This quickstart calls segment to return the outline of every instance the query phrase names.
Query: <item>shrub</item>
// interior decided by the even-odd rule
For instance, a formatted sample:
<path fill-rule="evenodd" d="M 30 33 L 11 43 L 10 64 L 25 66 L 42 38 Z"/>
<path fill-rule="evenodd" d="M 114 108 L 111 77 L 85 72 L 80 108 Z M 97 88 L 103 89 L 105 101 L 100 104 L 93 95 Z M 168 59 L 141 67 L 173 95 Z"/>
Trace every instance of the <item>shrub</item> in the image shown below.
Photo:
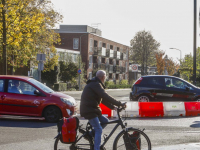
<path fill-rule="evenodd" d="M 54 86 L 54 90 L 57 91 L 66 91 L 67 89 L 67 84 L 65 83 L 55 83 Z"/>

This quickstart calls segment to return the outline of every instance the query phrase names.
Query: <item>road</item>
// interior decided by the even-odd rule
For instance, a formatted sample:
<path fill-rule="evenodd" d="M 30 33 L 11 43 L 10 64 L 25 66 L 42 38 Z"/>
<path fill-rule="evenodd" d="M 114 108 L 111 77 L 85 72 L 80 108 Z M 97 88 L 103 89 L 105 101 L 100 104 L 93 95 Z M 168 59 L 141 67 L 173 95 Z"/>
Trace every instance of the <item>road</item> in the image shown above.
<path fill-rule="evenodd" d="M 200 117 L 171 117 L 163 118 L 157 117 L 159 118 L 130 118 L 126 120 L 128 126 L 142 129 L 145 128 L 145 132 L 151 140 L 153 148 L 153 150 L 191 150 L 200 149 L 199 143 L 200 141 Z M 33 118 L 10 116 L 0 116 L 0 150 L 53 150 L 54 137 L 57 135 L 57 128 L 55 123 L 49 123 L 45 122 L 43 118 Z M 113 91 L 108 91 L 109 94 L 111 94 L 116 98 L 120 100 L 127 99 L 127 94 L 131 91 L 127 90 L 117 90 Z M 105 147 L 110 150 L 112 149 L 113 141 L 116 135 L 116 133 Z M 104 130 L 104 134 L 110 132 L 114 125 L 108 125 Z M 80 92 L 68 92 L 69 95 L 75 95 L 77 99 L 80 98 Z M 80 122 L 85 125 L 87 121 L 81 118 L 80 117 Z M 177 144 L 184 144 L 182 147 Z M 117 131 L 119 132 L 119 128 Z M 172 145 L 172 147 L 168 146 Z"/>

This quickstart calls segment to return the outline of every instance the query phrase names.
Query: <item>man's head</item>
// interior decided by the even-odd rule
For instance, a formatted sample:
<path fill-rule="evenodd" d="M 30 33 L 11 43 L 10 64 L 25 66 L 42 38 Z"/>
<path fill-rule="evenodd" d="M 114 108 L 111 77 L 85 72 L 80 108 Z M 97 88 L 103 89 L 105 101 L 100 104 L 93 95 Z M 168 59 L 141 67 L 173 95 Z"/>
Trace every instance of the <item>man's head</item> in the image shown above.
<path fill-rule="evenodd" d="M 20 84 L 18 80 L 13 80 L 13 82 L 14 86 L 18 87 Z"/>
<path fill-rule="evenodd" d="M 97 76 L 101 81 L 103 84 L 105 82 L 106 76 L 106 72 L 103 70 L 98 70 L 96 74 L 96 78 Z"/>
<path fill-rule="evenodd" d="M 171 83 L 170 79 L 169 81 L 168 79 L 166 82 L 166 85 L 170 85 Z"/>

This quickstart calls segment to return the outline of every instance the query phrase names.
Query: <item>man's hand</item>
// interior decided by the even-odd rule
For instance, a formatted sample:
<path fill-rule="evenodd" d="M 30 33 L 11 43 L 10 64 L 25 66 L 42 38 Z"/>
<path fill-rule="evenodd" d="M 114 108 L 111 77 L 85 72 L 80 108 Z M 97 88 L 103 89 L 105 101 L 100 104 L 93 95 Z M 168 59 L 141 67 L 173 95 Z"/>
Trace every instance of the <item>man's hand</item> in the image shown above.
<path fill-rule="evenodd" d="M 117 111 L 117 107 L 115 107 L 111 110 L 113 110 Z"/>
<path fill-rule="evenodd" d="M 122 105 L 121 106 L 125 109 L 127 107 L 126 103 L 122 103 Z"/>

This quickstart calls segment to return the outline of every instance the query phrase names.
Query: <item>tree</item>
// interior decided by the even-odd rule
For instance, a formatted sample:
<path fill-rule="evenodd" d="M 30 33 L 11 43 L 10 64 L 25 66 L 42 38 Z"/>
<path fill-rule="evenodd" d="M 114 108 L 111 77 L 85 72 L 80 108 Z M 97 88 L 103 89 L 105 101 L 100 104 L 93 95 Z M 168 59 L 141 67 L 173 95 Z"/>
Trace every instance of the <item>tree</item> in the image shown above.
<path fill-rule="evenodd" d="M 152 35 L 149 31 L 147 32 L 144 30 L 136 33 L 135 37 L 130 41 L 131 46 L 132 46 L 130 50 L 130 61 L 131 59 L 134 63 L 138 63 L 141 64 L 141 73 L 143 76 L 145 71 L 146 74 L 147 72 L 147 66 L 154 65 L 156 61 L 155 57 L 155 53 L 158 49 L 160 45 L 160 43 L 155 40 Z M 144 67 L 146 66 L 146 70 L 144 71 Z"/>
<path fill-rule="evenodd" d="M 1 41 L 0 50 L 0 55 L 1 55 L 0 59 L 3 58 L 3 62 L 4 74 L 7 74 L 7 64 L 16 68 L 26 65 L 28 61 L 32 60 L 36 60 L 36 53 L 44 53 L 55 54 L 56 52 L 55 48 L 53 44 L 60 42 L 59 35 L 53 31 L 55 30 L 51 30 L 55 25 L 55 24 L 60 22 L 62 18 L 60 14 L 53 10 L 49 0 L 0 0 L 0 18 L 3 18 L 0 22 L 0 43 Z M 47 57 L 48 60 L 51 57 Z"/>
<path fill-rule="evenodd" d="M 168 75 L 172 75 L 178 70 L 179 66 L 176 62 L 174 62 L 172 58 L 168 58 L 170 59 L 166 59 L 165 62 L 167 64 L 165 64 L 168 74 Z"/>
<path fill-rule="evenodd" d="M 61 81 L 65 82 L 70 81 L 74 81 L 78 76 L 77 72 L 78 68 L 78 66 L 74 63 L 71 62 L 67 63 L 63 61 L 59 61 L 60 71 L 59 76 Z"/>
<path fill-rule="evenodd" d="M 165 59 L 163 57 L 165 54 L 165 52 L 161 51 L 155 54 L 156 58 L 156 62 L 157 70 L 159 75 L 162 75 L 164 70 L 165 64 Z"/>

